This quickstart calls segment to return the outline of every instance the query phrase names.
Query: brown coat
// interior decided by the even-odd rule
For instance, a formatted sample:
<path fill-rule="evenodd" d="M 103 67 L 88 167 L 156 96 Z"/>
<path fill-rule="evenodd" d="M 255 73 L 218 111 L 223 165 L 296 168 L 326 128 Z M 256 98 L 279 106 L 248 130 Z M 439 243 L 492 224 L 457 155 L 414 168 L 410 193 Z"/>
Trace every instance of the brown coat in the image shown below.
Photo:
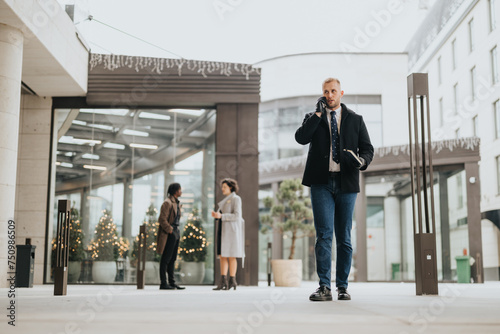
<path fill-rule="evenodd" d="M 156 252 L 161 255 L 163 252 L 168 238 L 168 234 L 172 232 L 172 226 L 170 226 L 174 223 L 177 213 L 177 199 L 173 196 L 169 196 L 164 202 L 161 207 L 160 214 L 158 219 L 159 225 L 157 236 L 157 243 Z"/>

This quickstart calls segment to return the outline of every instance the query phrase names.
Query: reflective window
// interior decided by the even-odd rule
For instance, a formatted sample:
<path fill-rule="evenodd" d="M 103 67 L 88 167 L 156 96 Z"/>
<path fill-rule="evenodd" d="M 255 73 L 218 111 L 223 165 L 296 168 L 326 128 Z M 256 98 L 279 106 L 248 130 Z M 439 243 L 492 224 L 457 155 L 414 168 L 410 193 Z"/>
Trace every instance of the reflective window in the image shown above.
<path fill-rule="evenodd" d="M 475 20 L 471 19 L 468 24 L 469 36 L 469 50 L 471 53 L 474 49 L 475 44 L 474 27 L 474 21 Z"/>
<path fill-rule="evenodd" d="M 473 126 L 473 136 L 476 136 L 476 138 L 479 134 L 479 130 L 478 115 L 477 115 L 472 118 Z"/>
<path fill-rule="evenodd" d="M 489 25 L 490 31 L 492 31 L 496 29 L 496 0 L 489 0 L 489 21 Z"/>
<path fill-rule="evenodd" d="M 457 64 L 456 51 L 456 39 L 454 39 L 451 43 L 451 48 L 452 64 L 452 68 L 453 70 L 456 69 Z"/>
<path fill-rule="evenodd" d="M 476 79 L 477 81 L 476 72 L 476 68 L 475 66 L 470 70 L 471 84 L 471 92 L 472 100 L 475 100 L 476 98 L 476 86 L 477 88 Z"/>
<path fill-rule="evenodd" d="M 57 222 L 57 207 L 59 199 L 69 199 L 72 207 L 71 223 L 79 233 L 71 242 L 80 242 L 77 255 L 70 257 L 69 277 L 71 283 L 132 283 L 136 282 L 138 242 L 137 236 L 141 225 L 146 223 L 146 284 L 159 284 L 158 263 L 160 256 L 156 254 L 156 240 L 159 212 L 170 183 L 179 182 L 184 194 L 179 198 L 183 212 L 180 223 L 181 237 L 186 225 L 196 225 L 201 240 L 207 240 L 194 252 L 199 252 L 195 258 L 204 270 L 193 272 L 182 264 L 193 259 L 183 259 L 181 254 L 175 270 L 176 278 L 183 284 L 213 283 L 213 220 L 209 215 L 214 206 L 215 162 L 215 110 L 203 109 L 56 109 L 55 114 L 58 121 L 57 144 L 54 164 L 56 168 L 54 194 L 54 215 L 50 223 L 52 227 L 49 239 L 54 238 Z M 46 281 L 52 281 L 51 260 L 49 260 Z"/>
<path fill-rule="evenodd" d="M 500 100 L 498 100 L 494 102 L 494 118 L 495 122 L 494 127 L 495 135 L 495 139 L 499 139 L 500 137 Z"/>
<path fill-rule="evenodd" d="M 415 280 L 414 236 L 411 181 L 409 174 L 401 173 L 393 173 L 388 175 L 372 176 L 366 177 L 367 212 L 367 228 L 366 232 L 367 242 L 367 258 L 368 280 L 383 281 Z M 455 256 L 463 255 L 464 249 L 468 249 L 467 212 L 465 181 L 465 170 L 453 170 L 441 172 L 434 171 L 434 177 L 436 181 L 433 186 L 436 232 L 436 254 L 438 274 L 438 280 L 457 280 Z"/>
<path fill-rule="evenodd" d="M 500 156 L 497 156 L 496 159 L 497 178 L 497 194 L 500 194 Z"/>
<path fill-rule="evenodd" d="M 495 84 L 497 84 L 499 80 L 498 61 L 497 47 L 496 46 L 490 51 L 491 65 L 492 83 Z"/>

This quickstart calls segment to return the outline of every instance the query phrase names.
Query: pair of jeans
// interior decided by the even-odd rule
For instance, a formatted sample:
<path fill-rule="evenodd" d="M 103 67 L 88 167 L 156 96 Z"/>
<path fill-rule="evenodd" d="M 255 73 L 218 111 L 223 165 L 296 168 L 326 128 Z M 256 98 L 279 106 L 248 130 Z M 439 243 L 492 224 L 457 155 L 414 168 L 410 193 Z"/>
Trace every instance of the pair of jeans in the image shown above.
<path fill-rule="evenodd" d="M 180 235 L 178 228 L 174 228 L 174 231 L 168 235 L 167 241 L 163 252 L 161 257 L 159 270 L 160 272 L 160 281 L 163 286 L 167 284 L 167 273 L 168 275 L 168 281 L 170 285 L 175 284 L 174 272 L 175 262 L 177 257 Z"/>
<path fill-rule="evenodd" d="M 352 258 L 351 232 L 352 226 L 352 219 L 357 193 L 342 193 L 340 189 L 340 183 L 339 174 L 334 173 L 328 180 L 327 184 L 315 184 L 311 185 L 311 198 L 316 234 L 315 252 L 316 260 L 316 267 L 320 286 L 326 286 L 330 288 L 331 284 L 331 266 L 332 262 L 331 258 L 332 250 L 333 233 L 335 230 L 336 244 L 336 287 L 342 287 L 347 288 L 348 284 L 348 278 L 351 266 Z"/>

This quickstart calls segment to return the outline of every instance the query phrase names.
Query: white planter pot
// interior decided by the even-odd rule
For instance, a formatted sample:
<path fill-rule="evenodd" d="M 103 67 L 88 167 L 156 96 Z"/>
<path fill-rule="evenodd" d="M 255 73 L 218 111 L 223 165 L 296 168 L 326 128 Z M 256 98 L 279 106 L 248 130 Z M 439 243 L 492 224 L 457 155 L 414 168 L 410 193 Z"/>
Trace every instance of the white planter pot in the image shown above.
<path fill-rule="evenodd" d="M 148 284 L 160 284 L 159 271 L 159 262 L 151 261 L 146 261 L 145 268 L 145 283 Z"/>
<path fill-rule="evenodd" d="M 93 261 L 92 271 L 93 279 L 95 283 L 114 283 L 116 275 L 116 261 Z"/>
<path fill-rule="evenodd" d="M 205 262 L 182 262 L 180 271 L 181 275 L 181 280 L 183 284 L 202 284 L 205 274 Z"/>
<path fill-rule="evenodd" d="M 69 261 L 68 264 L 68 282 L 71 283 L 77 282 L 80 276 L 81 272 L 81 262 L 79 261 Z"/>
<path fill-rule="evenodd" d="M 287 287 L 296 287 L 300 286 L 302 279 L 302 260 L 299 259 L 295 260 L 285 260 L 281 259 L 279 260 L 273 260 L 271 261 L 273 277 L 276 286 Z"/>

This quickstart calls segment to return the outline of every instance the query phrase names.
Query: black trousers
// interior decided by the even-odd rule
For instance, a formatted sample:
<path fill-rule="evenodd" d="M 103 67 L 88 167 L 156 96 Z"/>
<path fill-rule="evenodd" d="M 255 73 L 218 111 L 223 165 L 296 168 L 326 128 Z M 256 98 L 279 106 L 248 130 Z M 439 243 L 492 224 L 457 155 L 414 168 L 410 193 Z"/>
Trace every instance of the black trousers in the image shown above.
<path fill-rule="evenodd" d="M 170 285 L 175 284 L 174 271 L 175 262 L 177 258 L 178 249 L 180 237 L 179 229 L 175 229 L 172 233 L 169 234 L 167 240 L 160 262 L 160 269 L 159 267 L 160 275 L 160 280 L 162 285 L 166 285 L 167 281 L 166 273 L 168 275 L 168 281 Z"/>

